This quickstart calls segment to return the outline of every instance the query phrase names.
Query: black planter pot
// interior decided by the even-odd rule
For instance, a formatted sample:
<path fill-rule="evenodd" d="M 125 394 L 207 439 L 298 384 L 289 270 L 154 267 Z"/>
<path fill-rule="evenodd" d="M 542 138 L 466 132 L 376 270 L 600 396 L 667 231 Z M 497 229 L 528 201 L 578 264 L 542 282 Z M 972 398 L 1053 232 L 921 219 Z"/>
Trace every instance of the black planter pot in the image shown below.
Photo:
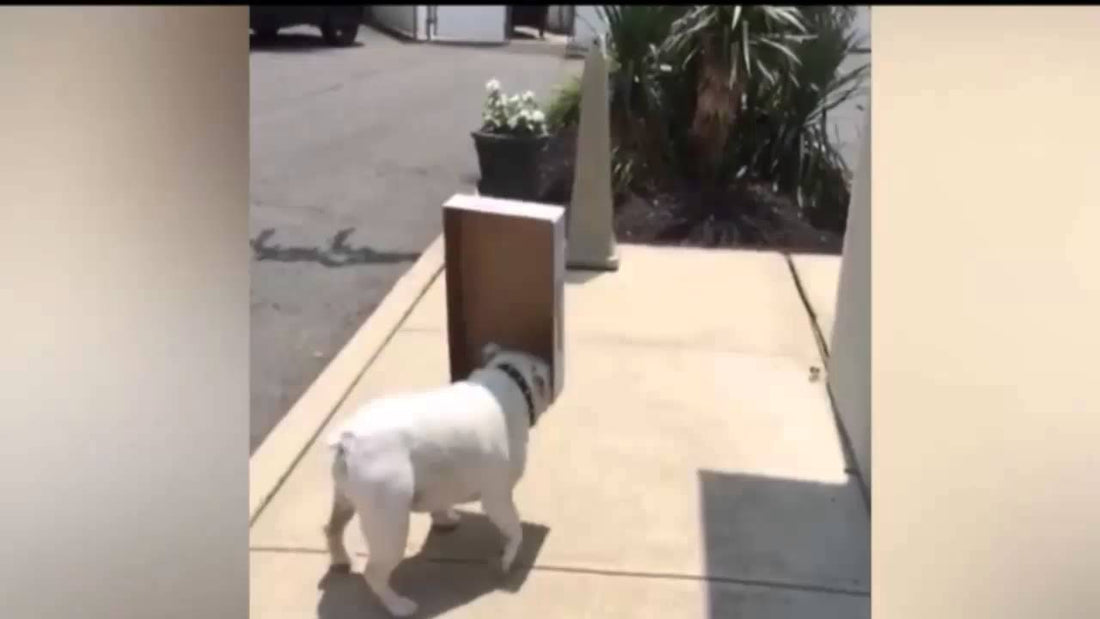
<path fill-rule="evenodd" d="M 472 133 L 478 158 L 481 176 L 478 186 L 479 193 L 488 196 L 511 199 L 536 201 L 542 191 L 540 169 L 542 154 L 549 140 L 548 136 L 519 136 L 494 134 L 477 131 Z"/>

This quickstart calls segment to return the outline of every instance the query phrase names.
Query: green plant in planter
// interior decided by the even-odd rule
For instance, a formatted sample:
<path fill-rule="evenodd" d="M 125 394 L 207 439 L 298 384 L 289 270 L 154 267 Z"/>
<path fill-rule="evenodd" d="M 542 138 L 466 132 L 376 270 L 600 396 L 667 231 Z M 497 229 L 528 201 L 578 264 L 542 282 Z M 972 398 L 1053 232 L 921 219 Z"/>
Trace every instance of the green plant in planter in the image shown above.
<path fill-rule="evenodd" d="M 559 131 L 564 128 L 575 127 L 579 122 L 579 118 L 581 91 L 581 76 L 574 76 L 559 86 L 547 107 L 546 116 L 549 131 Z"/>
<path fill-rule="evenodd" d="M 493 79 L 486 84 L 487 94 L 483 110 L 481 129 L 472 133 L 482 176 L 478 186 L 479 193 L 497 197 L 530 200 L 536 200 L 541 190 L 539 169 L 540 157 L 548 139 L 546 116 L 531 91 L 518 95 L 506 95 L 497 80 Z"/>

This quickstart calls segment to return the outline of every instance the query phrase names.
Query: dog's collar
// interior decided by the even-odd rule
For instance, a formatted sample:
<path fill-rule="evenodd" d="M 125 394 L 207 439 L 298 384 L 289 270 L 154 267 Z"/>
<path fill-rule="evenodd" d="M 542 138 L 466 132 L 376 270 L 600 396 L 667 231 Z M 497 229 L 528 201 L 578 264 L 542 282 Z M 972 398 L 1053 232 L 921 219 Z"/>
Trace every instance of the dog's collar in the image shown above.
<path fill-rule="evenodd" d="M 519 388 L 528 406 L 529 420 L 531 427 L 535 426 L 536 420 L 535 409 L 532 394 L 529 386 L 526 380 L 520 372 L 513 366 L 507 363 L 501 363 L 495 366 L 508 376 Z"/>

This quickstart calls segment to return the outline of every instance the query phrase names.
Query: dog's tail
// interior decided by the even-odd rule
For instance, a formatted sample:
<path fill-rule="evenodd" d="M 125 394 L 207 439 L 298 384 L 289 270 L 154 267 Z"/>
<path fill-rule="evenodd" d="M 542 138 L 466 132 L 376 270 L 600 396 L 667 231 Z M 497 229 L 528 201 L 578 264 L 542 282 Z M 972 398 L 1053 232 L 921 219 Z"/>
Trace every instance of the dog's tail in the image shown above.
<path fill-rule="evenodd" d="M 345 430 L 341 429 L 330 433 L 326 439 L 326 443 L 329 448 L 334 450 L 338 453 L 343 453 L 346 449 L 345 443 L 346 439 L 351 438 L 351 434 Z"/>
<path fill-rule="evenodd" d="M 332 464 L 332 472 L 338 486 L 347 474 L 347 456 L 349 448 L 345 442 L 353 436 L 345 431 L 336 431 L 329 434 L 326 440 L 327 446 L 334 452 Z"/>

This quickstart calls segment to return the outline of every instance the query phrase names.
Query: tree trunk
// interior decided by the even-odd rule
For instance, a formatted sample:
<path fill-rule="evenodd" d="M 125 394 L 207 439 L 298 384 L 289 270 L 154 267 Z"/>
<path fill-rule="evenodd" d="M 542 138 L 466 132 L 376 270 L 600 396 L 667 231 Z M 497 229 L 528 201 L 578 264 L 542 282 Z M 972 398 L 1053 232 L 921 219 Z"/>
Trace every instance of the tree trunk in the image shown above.
<path fill-rule="evenodd" d="M 697 96 L 691 131 L 699 166 L 701 180 L 716 181 L 720 175 L 727 143 L 740 110 L 742 84 L 740 72 L 736 81 L 731 85 L 729 80 L 730 66 L 724 54 L 708 41 L 700 55 L 700 69 L 696 92 Z"/>

